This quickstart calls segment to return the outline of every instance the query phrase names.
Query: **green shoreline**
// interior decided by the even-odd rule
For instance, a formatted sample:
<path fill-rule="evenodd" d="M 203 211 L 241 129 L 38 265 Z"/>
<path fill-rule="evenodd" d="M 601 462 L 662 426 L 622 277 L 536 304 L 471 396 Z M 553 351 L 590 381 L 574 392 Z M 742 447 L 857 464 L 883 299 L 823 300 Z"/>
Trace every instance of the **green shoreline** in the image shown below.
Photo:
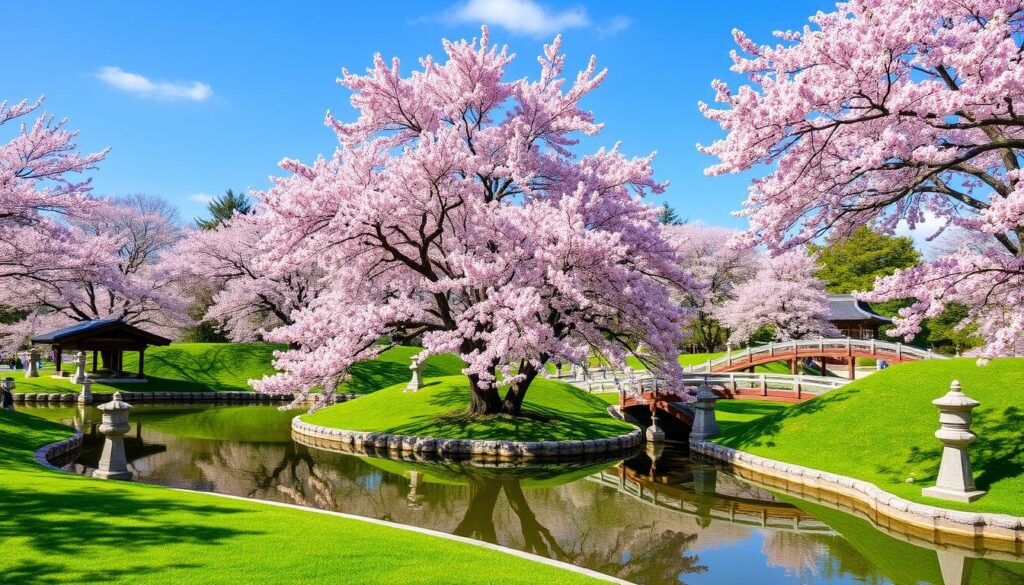
<path fill-rule="evenodd" d="M 4 552 L 4 577 L 15 582 L 79 583 L 99 580 L 112 583 L 157 582 L 231 584 L 239 582 L 290 583 L 337 579 L 341 574 L 349 583 L 398 582 L 410 583 L 491 582 L 526 583 L 596 583 L 599 579 L 500 551 L 411 531 L 303 510 L 142 484 L 100 480 L 43 469 L 32 457 L 35 449 L 71 437 L 71 428 L 24 413 L 0 411 L 0 458 L 6 463 L 0 474 L 0 537 Z M 338 554 L 326 554 L 327 549 L 309 545 L 310 534 L 338 549 Z"/>

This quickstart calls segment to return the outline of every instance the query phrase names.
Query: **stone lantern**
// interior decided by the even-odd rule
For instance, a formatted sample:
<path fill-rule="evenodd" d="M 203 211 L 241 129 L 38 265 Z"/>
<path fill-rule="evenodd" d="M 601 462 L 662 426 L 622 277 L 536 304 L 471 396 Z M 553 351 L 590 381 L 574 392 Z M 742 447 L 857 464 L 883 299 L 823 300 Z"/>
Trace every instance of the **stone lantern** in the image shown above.
<path fill-rule="evenodd" d="M 93 397 L 91 389 L 91 381 L 87 376 L 82 383 L 82 390 L 78 397 L 78 403 L 82 405 L 91 405 L 93 402 Z"/>
<path fill-rule="evenodd" d="M 102 422 L 98 430 L 106 437 L 98 468 L 92 476 L 107 479 L 130 480 L 133 474 L 128 469 L 123 440 L 123 436 L 129 431 L 128 414 L 132 406 L 122 401 L 121 392 L 116 392 L 111 402 L 103 404 L 98 407 L 102 414 Z"/>
<path fill-rule="evenodd" d="M 693 426 L 689 436 L 693 440 L 698 440 L 702 441 L 718 433 L 718 429 L 715 414 L 715 406 L 719 397 L 705 382 L 700 385 L 696 394 L 696 401 L 694 404 L 695 412 Z"/>
<path fill-rule="evenodd" d="M 412 373 L 412 377 L 406 387 L 405 392 L 417 392 L 423 385 L 422 366 L 423 365 L 414 361 L 410 367 Z"/>
<path fill-rule="evenodd" d="M 85 352 L 78 352 L 76 355 L 76 371 L 71 381 L 73 384 L 83 384 L 87 377 L 86 372 L 86 356 Z"/>
<path fill-rule="evenodd" d="M 33 349 L 27 352 L 27 362 L 25 370 L 25 377 L 30 378 L 39 377 L 38 366 L 38 361 L 39 355 L 37 350 Z"/>
<path fill-rule="evenodd" d="M 924 496 L 969 503 L 979 498 L 986 492 L 976 489 L 967 449 L 968 445 L 976 439 L 976 435 L 970 430 L 973 409 L 981 403 L 968 397 L 962 392 L 959 382 L 954 379 L 948 393 L 942 397 L 933 401 L 940 411 L 940 428 L 935 432 L 935 436 L 944 446 L 936 485 L 922 490 Z"/>
<path fill-rule="evenodd" d="M 14 378 L 10 377 L 6 377 L 0 383 L 4 389 L 11 393 L 13 398 L 13 392 L 15 388 L 15 383 Z"/>

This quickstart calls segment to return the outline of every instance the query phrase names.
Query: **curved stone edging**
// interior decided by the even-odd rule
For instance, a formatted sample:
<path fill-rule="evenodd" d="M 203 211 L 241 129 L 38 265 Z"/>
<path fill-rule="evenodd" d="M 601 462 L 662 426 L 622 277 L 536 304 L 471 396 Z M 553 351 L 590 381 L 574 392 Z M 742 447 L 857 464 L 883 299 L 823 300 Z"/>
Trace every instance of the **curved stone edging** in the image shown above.
<path fill-rule="evenodd" d="M 63 471 L 51 461 L 81 448 L 84 438 L 82 432 L 76 430 L 74 435 L 67 439 L 46 445 L 38 449 L 34 453 L 34 458 L 41 466 L 54 470 Z"/>
<path fill-rule="evenodd" d="M 614 437 L 585 440 L 555 441 L 528 441 L 524 442 L 463 439 L 450 439 L 394 435 L 377 432 L 344 430 L 316 425 L 302 421 L 300 415 L 292 419 L 292 434 L 358 448 L 371 448 L 377 450 L 403 451 L 426 454 L 430 453 L 440 456 L 488 457 L 512 459 L 551 458 L 612 453 L 628 450 L 642 444 L 641 429 L 634 429 L 627 434 Z"/>
<path fill-rule="evenodd" d="M 274 395 L 257 392 L 232 391 L 218 392 L 157 392 L 125 392 L 124 397 L 132 403 L 152 403 L 156 402 L 193 403 L 219 402 L 240 403 L 290 402 L 295 399 L 293 394 Z M 61 393 L 13 393 L 15 404 L 27 404 L 74 405 L 78 403 L 79 394 L 75 392 L 65 392 Z M 93 403 L 97 404 L 112 401 L 113 393 L 92 392 Z M 332 397 L 335 402 L 341 402 L 357 398 L 358 394 L 337 394 Z"/>
<path fill-rule="evenodd" d="M 707 441 L 691 440 L 689 446 L 692 451 L 723 461 L 737 468 L 745 469 L 767 477 L 779 479 L 786 483 L 834 493 L 859 502 L 865 505 L 876 514 L 905 524 L 934 532 L 964 537 L 1024 542 L 1024 517 L 992 513 L 960 511 L 910 501 L 883 490 L 874 484 L 845 476 L 770 459 Z"/>
<path fill-rule="evenodd" d="M 206 491 L 160 486 L 170 490 L 243 501 L 255 504 L 287 508 L 337 517 L 425 535 L 488 549 L 590 577 L 598 580 L 625 585 L 633 585 L 632 583 L 594 570 L 496 544 L 419 527 L 405 525 L 394 522 L 328 510 L 308 507 L 282 502 L 271 501 Z M 44 467 L 61 472 L 65 471 L 52 463 L 51 459 L 64 455 L 81 447 L 84 435 L 79 431 L 75 431 L 75 435 L 67 439 L 41 447 L 34 452 L 34 459 Z"/>

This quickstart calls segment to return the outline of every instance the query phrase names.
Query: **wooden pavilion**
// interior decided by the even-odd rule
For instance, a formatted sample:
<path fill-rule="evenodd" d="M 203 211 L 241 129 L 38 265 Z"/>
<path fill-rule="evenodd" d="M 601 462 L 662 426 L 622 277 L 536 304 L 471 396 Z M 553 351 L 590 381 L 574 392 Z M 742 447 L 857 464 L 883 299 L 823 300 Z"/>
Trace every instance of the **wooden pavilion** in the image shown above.
<path fill-rule="evenodd" d="M 99 357 L 102 355 L 104 365 L 112 377 L 117 378 L 126 377 L 123 368 L 123 354 L 127 351 L 138 352 L 138 373 L 130 376 L 139 379 L 145 379 L 144 364 L 144 356 L 146 348 L 151 345 L 160 346 L 170 345 L 171 340 L 145 331 L 123 321 L 123 317 L 84 321 L 68 327 L 33 337 L 31 341 L 35 344 L 47 344 L 52 347 L 57 376 L 63 376 L 62 359 L 64 351 L 93 351 L 92 372 L 98 372 Z"/>
<path fill-rule="evenodd" d="M 834 294 L 829 296 L 830 320 L 840 332 L 842 337 L 866 340 L 879 338 L 879 328 L 883 325 L 891 323 L 891 319 L 878 314 L 873 311 L 868 303 L 859 300 L 848 294 Z"/>

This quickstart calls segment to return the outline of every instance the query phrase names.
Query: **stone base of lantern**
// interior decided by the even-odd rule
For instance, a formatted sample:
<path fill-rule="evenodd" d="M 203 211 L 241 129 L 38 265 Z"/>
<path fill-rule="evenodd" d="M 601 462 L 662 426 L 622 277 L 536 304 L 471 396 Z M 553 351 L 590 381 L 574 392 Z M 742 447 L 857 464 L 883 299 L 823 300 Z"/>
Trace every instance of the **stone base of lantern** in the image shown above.
<path fill-rule="evenodd" d="M 96 469 L 92 474 L 92 477 L 104 479 L 121 480 L 126 481 L 134 479 L 131 471 L 117 472 L 108 472 Z"/>
<path fill-rule="evenodd" d="M 980 498 L 987 492 L 981 490 L 965 491 L 953 490 L 935 486 L 922 489 L 922 496 L 952 501 L 967 503 L 972 502 Z"/>

